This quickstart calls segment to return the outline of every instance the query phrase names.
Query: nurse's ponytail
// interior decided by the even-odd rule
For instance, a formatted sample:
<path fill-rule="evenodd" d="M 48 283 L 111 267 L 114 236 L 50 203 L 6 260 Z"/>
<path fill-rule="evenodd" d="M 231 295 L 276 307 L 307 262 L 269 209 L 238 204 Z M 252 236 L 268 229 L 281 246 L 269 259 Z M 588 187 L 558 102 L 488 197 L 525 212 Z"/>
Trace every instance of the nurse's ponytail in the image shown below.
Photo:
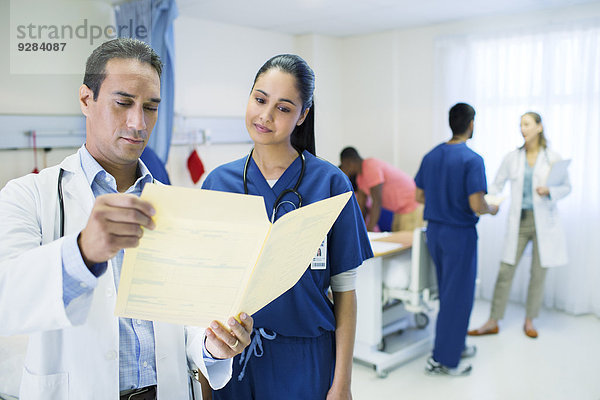
<path fill-rule="evenodd" d="M 292 133 L 291 138 L 291 145 L 301 152 L 305 150 L 316 156 L 315 142 L 314 127 L 314 101 L 305 119 L 301 125 L 297 126 Z"/>
<path fill-rule="evenodd" d="M 309 111 L 303 123 L 295 128 L 291 135 L 291 144 L 300 152 L 306 150 L 316 156 L 314 128 L 314 107 L 313 96 L 315 84 L 315 78 L 313 70 L 310 67 L 301 57 L 291 54 L 283 54 L 272 57 L 258 71 L 254 80 L 253 87 L 259 77 L 264 73 L 271 69 L 275 68 L 290 74 L 296 78 L 296 83 L 302 102 L 302 114 L 307 108 Z"/>

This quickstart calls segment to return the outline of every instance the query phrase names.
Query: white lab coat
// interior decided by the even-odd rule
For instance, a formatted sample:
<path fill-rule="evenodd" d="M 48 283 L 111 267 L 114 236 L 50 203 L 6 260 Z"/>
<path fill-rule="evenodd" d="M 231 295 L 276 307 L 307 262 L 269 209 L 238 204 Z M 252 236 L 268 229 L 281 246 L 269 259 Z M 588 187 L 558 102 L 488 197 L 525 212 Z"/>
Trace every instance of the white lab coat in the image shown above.
<path fill-rule="evenodd" d="M 73 300 L 65 310 L 63 300 L 61 248 L 63 240 L 58 238 L 60 221 L 57 188 L 59 166 L 43 169 L 37 176 L 32 174 L 10 181 L 0 193 L 0 335 L 29 334 L 29 343 L 21 383 L 20 396 L 21 400 L 38 399 L 103 399 L 119 399 L 119 332 L 118 319 L 114 314 L 116 295 L 111 262 L 94 290 Z M 154 323 L 158 399 L 189 399 L 188 356 L 191 366 L 200 368 L 213 387 L 219 388 L 225 385 L 231 377 L 231 360 L 216 362 L 207 369 L 201 356 L 205 329 L 158 322 Z M 81 167 L 79 154 L 75 154 L 62 161 L 65 220 L 65 236 L 78 234 L 86 224 L 95 199 Z"/>
<path fill-rule="evenodd" d="M 534 188 L 544 186 L 552 164 L 561 159 L 558 154 L 548 149 L 540 149 L 533 171 L 532 182 L 534 218 L 541 264 L 544 267 L 552 267 L 566 265 L 568 261 L 566 239 L 557 210 L 556 202 L 570 193 L 571 187 L 568 174 L 560 185 L 549 187 L 550 196 L 539 196 Z M 489 194 L 501 194 L 506 181 L 510 179 L 511 187 L 511 199 L 502 261 L 514 265 L 516 261 L 516 256 L 522 203 L 524 174 L 526 154 L 524 149 L 517 149 L 507 154 L 502 163 L 493 184 L 489 188 Z"/>

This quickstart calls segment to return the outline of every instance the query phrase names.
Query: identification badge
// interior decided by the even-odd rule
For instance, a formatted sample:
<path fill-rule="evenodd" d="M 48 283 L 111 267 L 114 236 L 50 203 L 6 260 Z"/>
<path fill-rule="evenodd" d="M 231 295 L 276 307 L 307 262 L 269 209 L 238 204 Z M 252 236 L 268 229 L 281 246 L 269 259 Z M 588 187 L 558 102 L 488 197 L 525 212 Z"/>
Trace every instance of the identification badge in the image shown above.
<path fill-rule="evenodd" d="M 327 261 L 327 236 L 326 236 L 317 251 L 316 255 L 311 263 L 310 268 L 313 270 L 325 270 Z"/>

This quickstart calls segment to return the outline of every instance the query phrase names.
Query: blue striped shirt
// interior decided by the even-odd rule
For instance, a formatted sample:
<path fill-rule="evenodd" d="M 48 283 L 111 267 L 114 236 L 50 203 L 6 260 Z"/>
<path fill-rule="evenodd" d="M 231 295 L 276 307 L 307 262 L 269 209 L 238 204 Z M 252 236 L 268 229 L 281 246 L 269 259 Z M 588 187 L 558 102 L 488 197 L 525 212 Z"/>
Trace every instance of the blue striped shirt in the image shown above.
<path fill-rule="evenodd" d="M 120 390 L 143 387 L 156 384 L 155 344 L 153 323 L 148 321 L 119 318 L 119 370 Z M 88 269 L 84 263 L 77 242 L 77 234 L 66 237 L 62 248 L 63 264 L 63 299 L 66 307 L 75 298 L 95 288 L 97 284 L 97 278 L 107 270 L 107 263 L 97 264 Z M 117 193 L 116 180 L 102 168 L 98 162 L 91 156 L 84 145 L 79 151 L 82 168 L 95 197 L 105 194 Z M 152 176 L 143 163 L 138 162 L 138 180 L 125 192 L 139 196 L 145 184 L 153 181 Z M 120 250 L 112 260 L 114 280 L 118 289 L 124 250 Z"/>

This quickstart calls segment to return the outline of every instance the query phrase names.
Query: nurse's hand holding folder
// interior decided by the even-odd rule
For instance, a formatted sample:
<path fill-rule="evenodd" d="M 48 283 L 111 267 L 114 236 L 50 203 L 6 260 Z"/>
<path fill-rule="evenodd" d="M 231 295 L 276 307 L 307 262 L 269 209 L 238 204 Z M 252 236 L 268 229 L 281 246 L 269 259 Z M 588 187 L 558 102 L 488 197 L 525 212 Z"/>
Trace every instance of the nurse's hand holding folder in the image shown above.
<path fill-rule="evenodd" d="M 235 318 L 230 317 L 227 322 L 227 329 L 216 321 L 211 322 L 210 327 L 207 327 L 205 332 L 206 336 L 206 349 L 214 358 L 221 359 L 231 358 L 240 353 L 248 346 L 251 340 L 250 337 L 253 327 L 253 318 L 244 312 L 239 315 L 240 323 Z"/>

